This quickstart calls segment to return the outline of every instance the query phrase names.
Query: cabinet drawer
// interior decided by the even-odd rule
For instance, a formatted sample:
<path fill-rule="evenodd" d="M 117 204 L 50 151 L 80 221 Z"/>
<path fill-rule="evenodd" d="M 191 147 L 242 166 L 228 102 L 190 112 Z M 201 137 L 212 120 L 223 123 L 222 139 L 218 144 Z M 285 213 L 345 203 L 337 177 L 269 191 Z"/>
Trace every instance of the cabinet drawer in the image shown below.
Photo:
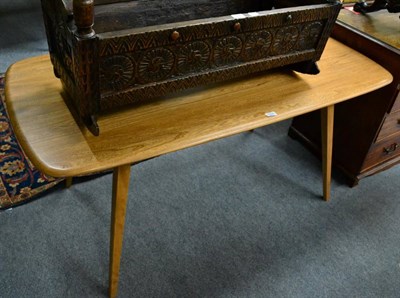
<path fill-rule="evenodd" d="M 400 132 L 400 111 L 398 111 L 398 112 L 387 115 L 382 126 L 377 138 L 377 142 L 378 142 L 389 136 Z"/>
<path fill-rule="evenodd" d="M 400 155 L 400 133 L 399 133 L 384 141 L 374 144 L 371 148 L 364 162 L 363 168 L 368 168 L 376 165 L 392 158 L 396 156 Z"/>
<path fill-rule="evenodd" d="M 398 92 L 397 95 L 396 99 L 392 107 L 391 111 L 392 113 L 395 112 L 400 111 L 400 92 Z M 400 86 L 400 82 L 398 83 L 399 85 L 397 86 Z"/>

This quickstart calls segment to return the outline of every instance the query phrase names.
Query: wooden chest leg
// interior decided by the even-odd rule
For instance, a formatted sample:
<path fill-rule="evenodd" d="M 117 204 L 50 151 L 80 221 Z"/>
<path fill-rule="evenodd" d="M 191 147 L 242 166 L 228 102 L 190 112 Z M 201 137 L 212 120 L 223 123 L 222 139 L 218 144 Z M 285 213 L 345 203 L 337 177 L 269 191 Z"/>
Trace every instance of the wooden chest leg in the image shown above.
<path fill-rule="evenodd" d="M 329 201 L 330 197 L 331 179 L 332 157 L 333 135 L 334 113 L 334 105 L 321 109 L 321 121 L 322 143 L 322 157 L 323 179 L 323 197 L 325 201 Z"/>
<path fill-rule="evenodd" d="M 123 236 L 127 201 L 129 187 L 130 169 L 130 164 L 121 166 L 114 169 L 113 178 L 111 221 L 110 252 L 109 284 L 109 297 L 113 298 L 117 296 L 120 265 L 120 259 L 122 251 Z"/>

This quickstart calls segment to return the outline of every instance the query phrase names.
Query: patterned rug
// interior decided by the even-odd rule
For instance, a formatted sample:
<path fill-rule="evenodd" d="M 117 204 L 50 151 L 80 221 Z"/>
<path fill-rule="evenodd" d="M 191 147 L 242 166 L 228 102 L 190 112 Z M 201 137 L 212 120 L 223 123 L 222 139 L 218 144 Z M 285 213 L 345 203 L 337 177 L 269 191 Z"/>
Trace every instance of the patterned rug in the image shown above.
<path fill-rule="evenodd" d="M 9 120 L 5 105 L 4 88 L 4 75 L 0 74 L 0 209 L 6 209 L 29 201 L 37 197 L 63 180 L 47 176 L 37 170 L 23 152 L 15 136 Z"/>

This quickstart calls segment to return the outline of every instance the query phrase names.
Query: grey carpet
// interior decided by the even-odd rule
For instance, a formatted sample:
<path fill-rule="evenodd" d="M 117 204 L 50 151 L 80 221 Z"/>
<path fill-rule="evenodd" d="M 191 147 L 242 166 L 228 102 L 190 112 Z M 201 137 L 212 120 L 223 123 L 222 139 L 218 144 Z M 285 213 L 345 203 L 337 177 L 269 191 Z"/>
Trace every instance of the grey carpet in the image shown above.
<path fill-rule="evenodd" d="M 400 260 L 399 211 L 399 170 L 395 168 L 364 180 L 358 187 L 351 189 L 344 185 L 340 175 L 334 174 L 332 202 L 326 203 L 320 199 L 321 188 L 320 163 L 296 142 L 286 136 L 287 123 L 283 123 L 158 158 L 133 167 L 127 214 L 120 284 L 120 297 L 399 297 Z M 111 174 L 76 185 L 69 189 L 58 189 L 35 201 L 0 214 L 1 238 L 1 272 L 0 287 L 4 297 L 96 297 L 105 295 L 107 285 L 111 182 Z"/>
<path fill-rule="evenodd" d="M 46 39 L 40 6 L 40 0 L 0 0 L 0 73 L 5 72 L 10 64 L 27 57 L 46 54 L 48 52 Z"/>
<path fill-rule="evenodd" d="M 400 196 L 400 168 L 396 167 L 365 179 L 356 188 L 349 188 L 340 174 L 334 171 L 331 202 L 327 203 L 321 200 L 321 177 L 320 162 L 297 142 L 286 136 L 290 121 L 281 123 L 157 158 L 133 167 L 126 222 L 119 288 L 119 297 L 400 297 Z M 0 298 L 26 297 L 105 297 L 107 292 L 111 183 L 111 174 L 74 184 L 70 189 L 57 188 L 32 202 L 0 213 Z M 12 56 L 9 47 L 3 52 L 4 41 L 0 35 L 0 72 L 16 59 L 40 54 L 45 43 L 38 6 L 34 1 L 15 1 L 7 0 L 0 5 L 0 24 L 14 42 Z M 27 16 L 16 11 L 29 6 L 31 29 L 11 28 L 8 24 L 18 24 Z M 4 17 L 5 6 L 10 13 Z"/>

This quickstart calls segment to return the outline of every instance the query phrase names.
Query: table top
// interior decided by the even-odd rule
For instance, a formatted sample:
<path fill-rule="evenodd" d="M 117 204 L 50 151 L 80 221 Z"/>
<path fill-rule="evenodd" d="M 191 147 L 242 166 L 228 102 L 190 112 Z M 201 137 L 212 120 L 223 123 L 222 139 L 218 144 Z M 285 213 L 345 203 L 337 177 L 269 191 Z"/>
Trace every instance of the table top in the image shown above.
<path fill-rule="evenodd" d="M 357 14 L 351 11 L 346 9 L 342 9 L 338 17 L 338 21 L 342 23 L 350 26 L 361 33 L 365 34 L 378 41 L 383 42 L 392 47 L 396 49 L 400 50 L 400 13 L 390 13 L 385 9 L 365 14 Z"/>
<path fill-rule="evenodd" d="M 54 77 L 52 67 L 48 56 L 35 57 L 20 61 L 11 66 L 6 74 L 6 104 L 17 137 L 26 154 L 38 169 L 49 175 L 57 177 L 64 177 L 90 173 L 140 161 L 273 123 L 341 102 L 389 84 L 392 79 L 391 74 L 371 60 L 338 42 L 330 38 L 322 57 L 318 64 L 321 71 L 319 75 L 307 75 L 279 69 L 224 83 L 212 85 L 170 95 L 165 99 L 99 116 L 100 136 L 93 136 L 85 127 L 77 125 L 62 97 L 62 87 L 60 81 Z M 277 116 L 265 116 L 270 112 L 275 112 Z"/>

